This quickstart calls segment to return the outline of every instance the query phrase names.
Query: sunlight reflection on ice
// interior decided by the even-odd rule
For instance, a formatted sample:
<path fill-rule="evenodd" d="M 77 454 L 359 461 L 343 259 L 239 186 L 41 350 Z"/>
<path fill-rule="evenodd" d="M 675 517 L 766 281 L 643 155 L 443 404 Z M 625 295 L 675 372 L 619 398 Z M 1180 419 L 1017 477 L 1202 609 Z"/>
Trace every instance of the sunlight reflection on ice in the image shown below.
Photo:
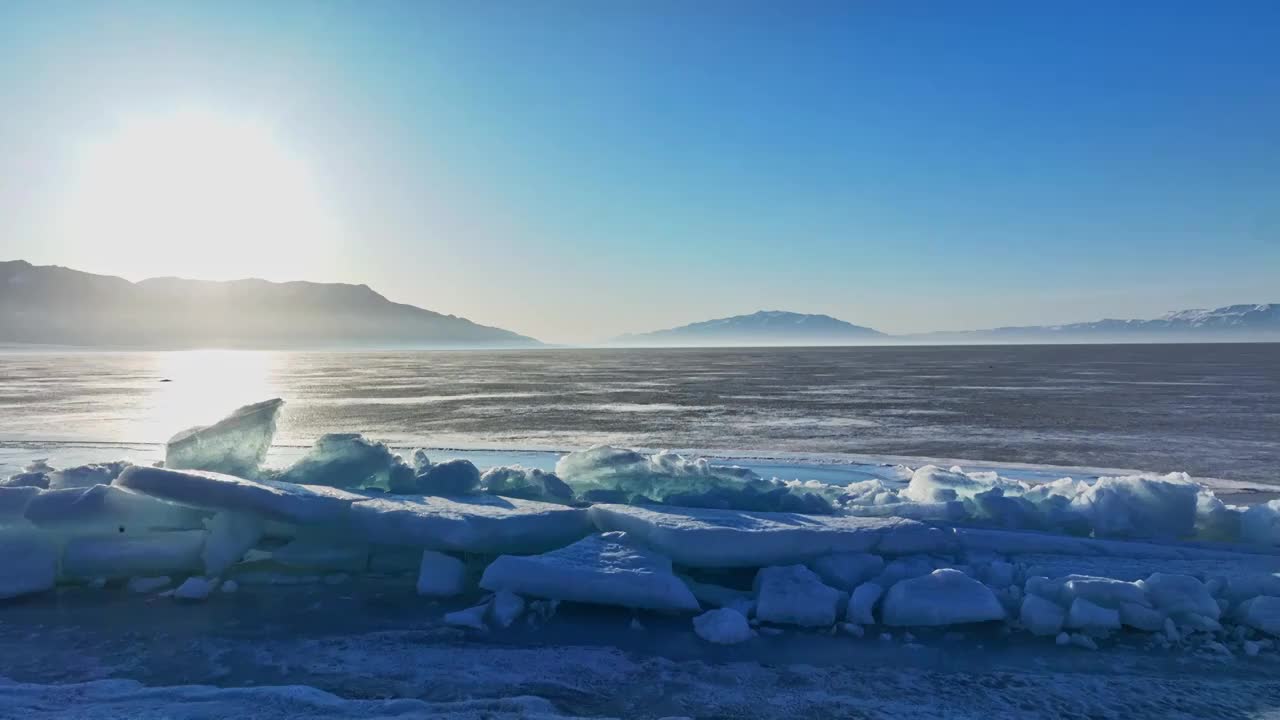
<path fill-rule="evenodd" d="M 237 407 L 281 394 L 277 376 L 285 361 L 282 354 L 272 352 L 218 350 L 196 350 L 154 353 L 154 370 L 157 380 L 148 387 L 142 402 L 142 412 L 120 426 L 122 439 L 141 438 L 166 438 L 185 428 L 215 421 Z"/>

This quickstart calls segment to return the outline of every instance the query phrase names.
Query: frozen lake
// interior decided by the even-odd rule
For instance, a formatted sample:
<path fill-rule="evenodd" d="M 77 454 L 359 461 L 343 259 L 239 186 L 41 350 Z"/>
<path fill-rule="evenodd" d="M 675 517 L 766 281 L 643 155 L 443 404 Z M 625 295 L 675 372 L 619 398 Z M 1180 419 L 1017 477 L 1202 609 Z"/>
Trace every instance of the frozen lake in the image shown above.
<path fill-rule="evenodd" d="M 569 450 L 600 443 L 639 448 L 702 449 L 729 455 L 806 458 L 855 454 L 963 459 L 998 464 L 1023 463 L 1188 472 L 1195 476 L 1275 483 L 1280 477 L 1280 344 L 1206 345 L 813 348 L 805 349 L 560 350 L 489 352 L 293 353 L 204 351 L 140 353 L 0 353 L 0 448 L 88 442 L 134 445 L 140 457 L 179 429 L 212 421 L 239 405 L 275 395 L 288 400 L 276 442 L 304 447 L 322 432 L 358 431 L 406 448 Z"/>

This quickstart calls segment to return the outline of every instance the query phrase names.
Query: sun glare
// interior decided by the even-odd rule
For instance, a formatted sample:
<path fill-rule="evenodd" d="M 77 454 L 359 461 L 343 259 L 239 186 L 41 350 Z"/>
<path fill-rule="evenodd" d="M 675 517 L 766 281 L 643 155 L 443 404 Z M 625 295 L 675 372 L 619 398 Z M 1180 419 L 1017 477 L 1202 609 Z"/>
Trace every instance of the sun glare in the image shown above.
<path fill-rule="evenodd" d="M 65 238 L 99 261 L 98 266 L 117 269 L 130 276 L 174 274 L 207 279 L 259 276 L 273 279 L 300 278 L 317 271 L 311 260 L 333 251 L 337 241 L 337 231 L 306 164 L 280 143 L 271 128 L 251 120 L 197 111 L 186 111 L 126 119 L 115 131 L 80 148 L 76 160 L 76 179 L 66 212 Z"/>

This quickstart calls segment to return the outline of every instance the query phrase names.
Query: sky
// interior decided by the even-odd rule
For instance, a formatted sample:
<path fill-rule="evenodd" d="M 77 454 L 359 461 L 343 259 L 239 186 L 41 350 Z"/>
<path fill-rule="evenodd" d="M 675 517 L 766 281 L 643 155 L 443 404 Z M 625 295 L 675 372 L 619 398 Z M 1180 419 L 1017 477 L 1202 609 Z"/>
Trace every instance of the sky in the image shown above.
<path fill-rule="evenodd" d="M 1172 309 L 1280 300 L 1280 2 L 719 2 L 429 2 L 75 2 L 11 0 L 0 5 L 0 256 L 139 279 L 160 276 L 363 282 L 390 298 L 556 342 L 580 343 L 762 309 L 820 312 L 892 333 L 1155 316 Z"/>

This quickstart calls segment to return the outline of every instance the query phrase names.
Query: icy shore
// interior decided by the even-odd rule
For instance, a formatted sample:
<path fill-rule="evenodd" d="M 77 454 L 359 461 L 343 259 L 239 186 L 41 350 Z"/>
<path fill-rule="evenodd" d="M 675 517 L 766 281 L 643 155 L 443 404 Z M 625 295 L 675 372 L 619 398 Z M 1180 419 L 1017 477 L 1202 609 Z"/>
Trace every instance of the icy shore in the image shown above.
<path fill-rule="evenodd" d="M 1184 475 L 1131 475 L 1042 482 L 936 466 L 888 468 L 885 476 L 842 484 L 765 478 L 750 470 L 670 453 L 649 454 L 603 446 L 563 456 L 552 471 L 519 467 L 478 468 L 466 460 L 434 462 L 423 451 L 404 456 L 357 434 L 331 435 L 283 469 L 262 466 L 282 402 L 270 401 L 237 411 L 230 419 L 178 433 L 162 468 L 117 461 L 65 469 L 36 461 L 0 484 L 0 598 L 27 598 L 36 604 L 56 588 L 118 588 L 142 602 L 207 603 L 237 592 L 403 578 L 402 591 L 461 604 L 441 621 L 471 634 L 544 625 L 564 603 L 653 612 L 686 624 L 708 646 L 756 642 L 779 634 L 826 632 L 867 642 L 886 633 L 979 632 L 1026 638 L 1056 653 L 1055 644 L 1087 649 L 1137 642 L 1150 649 L 1201 652 L 1242 659 L 1280 654 L 1280 503 L 1235 507 Z"/>

